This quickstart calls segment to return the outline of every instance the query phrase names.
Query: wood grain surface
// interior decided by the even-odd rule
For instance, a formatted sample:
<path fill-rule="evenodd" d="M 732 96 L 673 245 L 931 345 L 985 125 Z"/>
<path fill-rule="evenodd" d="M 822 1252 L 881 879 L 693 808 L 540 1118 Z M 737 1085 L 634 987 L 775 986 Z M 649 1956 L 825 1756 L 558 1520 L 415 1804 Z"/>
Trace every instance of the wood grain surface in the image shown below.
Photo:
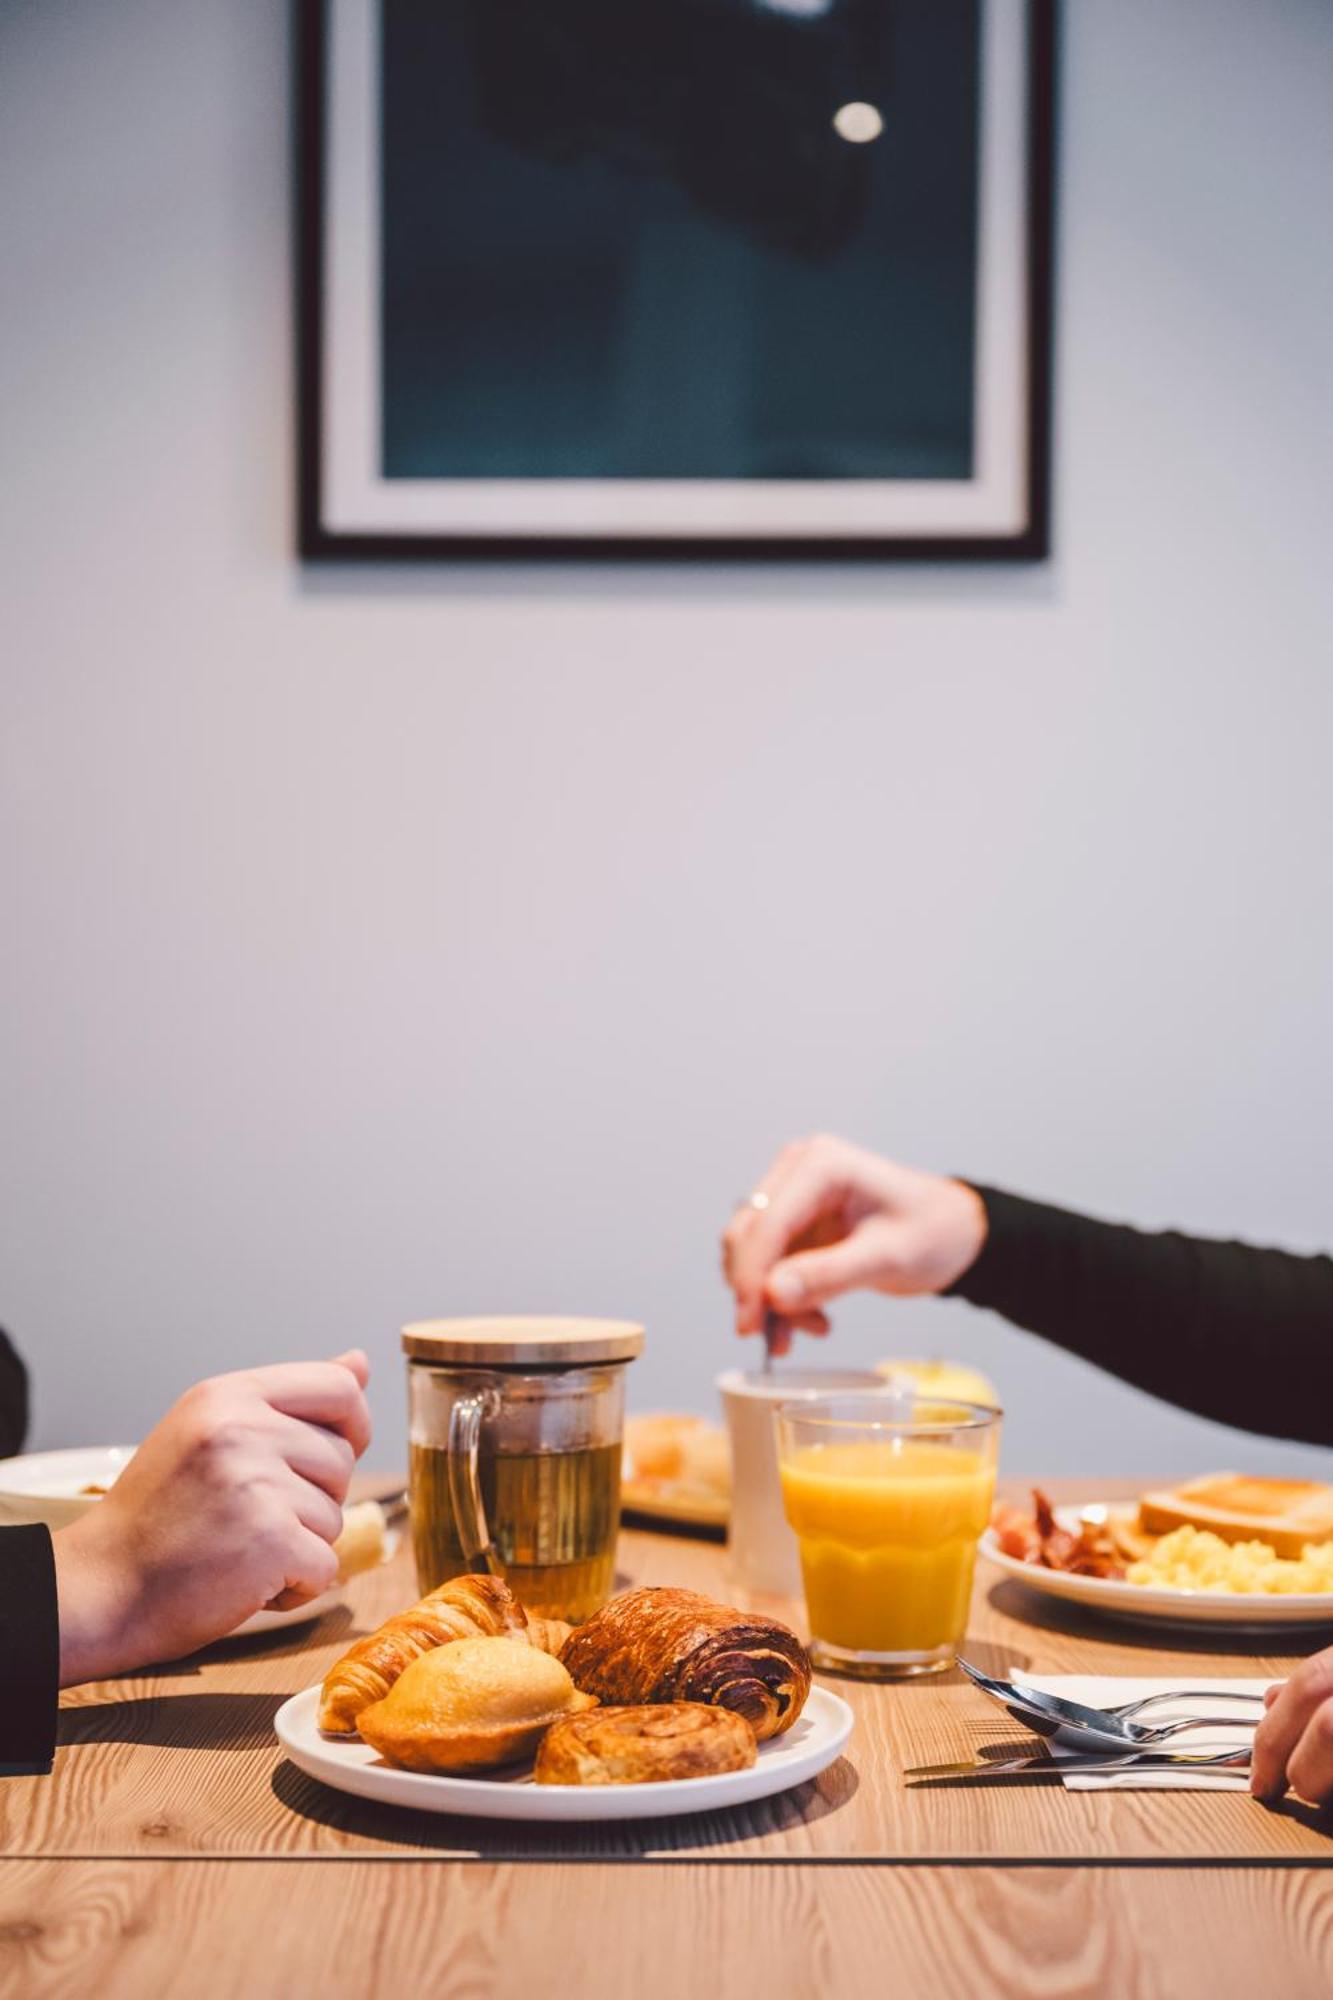
<path fill-rule="evenodd" d="M 440 1856 L 499 1859 L 710 1857 L 759 1861 L 851 1860 L 909 1863 L 931 1860 L 1333 1862 L 1333 1820 L 1293 1803 L 1269 1812 L 1239 1793 L 1067 1793 L 1051 1782 L 906 1789 L 903 1767 L 957 1759 L 1022 1733 L 955 1673 L 916 1683 L 880 1685 L 830 1681 L 853 1705 L 857 1724 L 846 1754 L 823 1778 L 786 1795 L 742 1809 L 669 1821 L 541 1828 L 409 1813 L 352 1799 L 302 1776 L 283 1758 L 272 1732 L 272 1716 L 285 1697 L 318 1680 L 351 1639 L 416 1597 L 406 1555 L 350 1588 L 350 1605 L 303 1630 L 228 1646 L 140 1677 L 79 1689 L 65 1698 L 55 1770 L 49 1776 L 0 1781 L 0 1845 L 9 1856 L 251 1857 Z M 992 1668 L 1022 1665 L 1037 1671 L 1282 1675 L 1296 1656 L 1219 1650 L 1219 1642 L 1118 1627 L 1031 1595 L 982 1564 L 967 1642 L 967 1655 Z M 681 1538 L 639 1532 L 621 1538 L 623 1581 L 681 1583 L 726 1596 L 725 1550 Z"/>
<path fill-rule="evenodd" d="M 1321 1870 L 1244 1871 L 940 1868 L 658 1866 L 627 1870 L 544 1864 L 172 1862 L 103 1861 L 10 1863 L 0 1876 L 0 2000 L 161 2000 L 430 1994 L 433 2000 L 527 2000 L 551 1992 L 618 1994 L 763 1994 L 766 2000 L 885 2000 L 992 2000 L 1231 2000 L 1263 1993 L 1308 2000 L 1333 1992 L 1333 1877 Z"/>

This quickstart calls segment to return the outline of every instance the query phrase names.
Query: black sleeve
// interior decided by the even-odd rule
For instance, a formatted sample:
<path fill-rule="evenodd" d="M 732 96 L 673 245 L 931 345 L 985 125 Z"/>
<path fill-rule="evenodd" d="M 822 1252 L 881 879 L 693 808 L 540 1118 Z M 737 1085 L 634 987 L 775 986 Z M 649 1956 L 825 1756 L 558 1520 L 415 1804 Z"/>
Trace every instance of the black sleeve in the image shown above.
<path fill-rule="evenodd" d="M 28 1381 L 25 1367 L 6 1334 L 0 1329 L 0 1457 L 10 1456 L 20 1451 L 26 1435 L 28 1419 Z"/>
<path fill-rule="evenodd" d="M 59 1654 L 55 1565 L 50 1533 L 45 1525 L 0 1528 L 0 1687 L 0 1767 L 49 1767 L 54 1753 L 58 1702 Z"/>
<path fill-rule="evenodd" d="M 1206 1417 L 1253 1432 L 1326 1445 L 1333 1444 L 1333 1260 L 1168 1232 L 1151 1235 L 980 1186 L 989 1221 L 988 1238 L 974 1265 L 951 1287 L 951 1294 L 988 1308 L 1158 1396 Z"/>

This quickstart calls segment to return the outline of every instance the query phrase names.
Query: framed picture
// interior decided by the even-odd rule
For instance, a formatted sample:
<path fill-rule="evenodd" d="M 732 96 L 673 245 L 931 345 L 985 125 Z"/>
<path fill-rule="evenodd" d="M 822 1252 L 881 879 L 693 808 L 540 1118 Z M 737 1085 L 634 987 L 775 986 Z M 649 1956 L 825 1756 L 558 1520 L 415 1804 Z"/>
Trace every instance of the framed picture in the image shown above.
<path fill-rule="evenodd" d="M 302 0 L 300 67 L 302 189 L 300 535 L 306 557 L 1040 558 L 1047 553 L 1054 17 L 1052 0 Z"/>

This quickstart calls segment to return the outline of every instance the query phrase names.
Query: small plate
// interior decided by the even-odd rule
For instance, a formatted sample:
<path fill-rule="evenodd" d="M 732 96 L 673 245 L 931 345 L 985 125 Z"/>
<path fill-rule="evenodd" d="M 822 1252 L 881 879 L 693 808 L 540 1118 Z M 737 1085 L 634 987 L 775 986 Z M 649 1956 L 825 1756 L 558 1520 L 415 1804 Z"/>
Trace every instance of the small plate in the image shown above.
<path fill-rule="evenodd" d="M 349 1578 L 301 1606 L 288 1610 L 263 1609 L 252 1615 L 216 1644 L 309 1624 L 345 1602 Z M 377 1568 L 392 1560 L 399 1546 L 400 1536 L 396 1528 L 388 1528 L 385 1534 L 382 1559 Z"/>
<path fill-rule="evenodd" d="M 648 1477 L 627 1477 L 622 1480 L 621 1495 L 622 1513 L 635 1519 L 629 1524 L 661 1522 L 674 1526 L 691 1527 L 711 1535 L 724 1535 L 730 1519 L 730 1502 L 728 1496 L 685 1485 L 680 1482 Z"/>
<path fill-rule="evenodd" d="M 232 1640 L 265 1634 L 310 1623 L 345 1602 L 346 1585 L 339 1583 L 317 1597 L 300 1606 L 287 1610 L 260 1609 L 215 1643 L 227 1643 Z"/>
<path fill-rule="evenodd" d="M 21 1455 L 0 1461 L 0 1526 L 44 1523 L 54 1531 L 68 1526 L 98 1502 L 103 1494 L 84 1490 L 90 1486 L 108 1489 L 133 1456 L 134 1445 L 82 1447 Z M 260 1610 L 223 1637 L 227 1640 L 253 1636 L 308 1624 L 345 1601 L 346 1584 L 338 1583 L 308 1603 L 287 1611 Z M 391 1529 L 386 1536 L 384 1560 L 389 1560 L 398 1546 L 398 1535 Z"/>
<path fill-rule="evenodd" d="M 477 1778 L 416 1773 L 392 1768 L 359 1739 L 342 1740 L 323 1737 L 316 1722 L 320 1690 L 316 1685 L 290 1698 L 277 1712 L 274 1725 L 281 1745 L 297 1768 L 335 1789 L 376 1801 L 432 1812 L 524 1821 L 580 1821 L 655 1818 L 735 1806 L 780 1793 L 820 1775 L 839 1756 L 852 1730 L 852 1711 L 839 1696 L 815 1686 L 797 1723 L 786 1733 L 760 1746 L 755 1765 L 747 1770 L 678 1781 L 602 1786 L 538 1786 L 529 1768 L 509 1777 Z"/>
<path fill-rule="evenodd" d="M 1187 1627 L 1213 1626 L 1245 1633 L 1271 1630 L 1275 1627 L 1333 1626 L 1333 1593 L 1280 1595 L 1182 1591 L 1051 1570 L 1000 1552 L 993 1527 L 987 1529 L 980 1542 L 980 1552 L 988 1561 L 1036 1593 L 1075 1603 L 1114 1617 L 1139 1623 Z M 1054 1509 L 1058 1525 L 1077 1533 L 1082 1509 L 1067 1505 Z M 1130 1506 L 1109 1511 L 1131 1519 L 1138 1510 Z"/>
<path fill-rule="evenodd" d="M 92 1446 L 26 1454 L 0 1460 L 0 1526 L 43 1523 L 54 1530 L 68 1525 L 94 1505 L 101 1494 L 84 1491 L 88 1487 L 109 1488 L 134 1454 L 134 1446 Z"/>

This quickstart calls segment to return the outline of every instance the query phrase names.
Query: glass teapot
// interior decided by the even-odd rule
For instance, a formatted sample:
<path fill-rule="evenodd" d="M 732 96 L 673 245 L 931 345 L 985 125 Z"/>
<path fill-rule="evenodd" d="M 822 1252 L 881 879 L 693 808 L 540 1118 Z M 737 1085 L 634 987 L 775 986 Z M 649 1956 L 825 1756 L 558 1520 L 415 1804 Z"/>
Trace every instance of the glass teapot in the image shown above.
<path fill-rule="evenodd" d="M 408 1363 L 411 1522 L 418 1581 L 423 1594 L 449 1577 L 469 1570 L 502 1573 L 529 1612 L 580 1622 L 611 1594 L 619 1519 L 625 1367 L 644 1346 L 643 1327 L 626 1322 L 553 1318 L 490 1318 L 414 1322 L 401 1330 Z"/>

